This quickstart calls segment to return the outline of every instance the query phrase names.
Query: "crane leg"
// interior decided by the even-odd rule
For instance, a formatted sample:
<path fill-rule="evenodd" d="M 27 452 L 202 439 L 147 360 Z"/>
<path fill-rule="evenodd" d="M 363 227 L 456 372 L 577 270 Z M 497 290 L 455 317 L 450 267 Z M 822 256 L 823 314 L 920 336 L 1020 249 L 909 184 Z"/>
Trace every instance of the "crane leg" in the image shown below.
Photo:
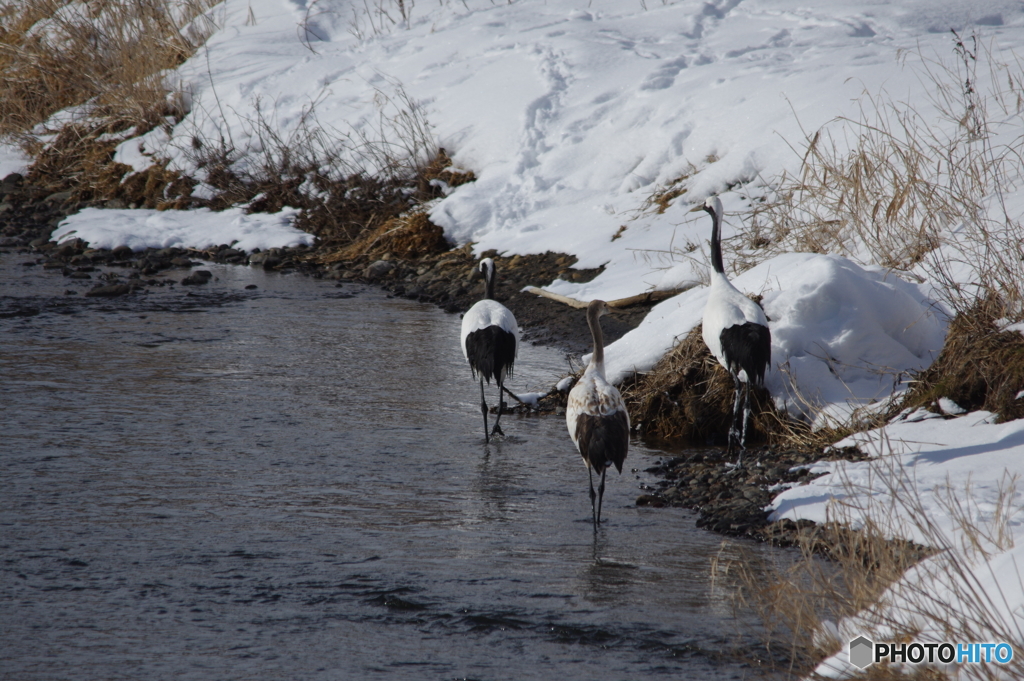
<path fill-rule="evenodd" d="M 484 424 L 485 443 L 489 442 L 487 413 L 488 415 L 488 410 L 485 398 L 484 387 L 484 378 L 482 373 L 480 379 L 481 403 L 481 412 L 483 416 Z"/>
<path fill-rule="evenodd" d="M 750 385 L 748 381 L 744 386 L 743 420 L 742 427 L 740 444 L 741 448 L 741 455 L 745 448 L 745 443 L 751 411 L 750 404 Z"/>
<path fill-rule="evenodd" d="M 729 455 L 733 452 L 733 448 L 740 438 L 740 426 L 737 418 L 741 416 L 742 383 L 737 376 L 733 375 L 735 392 L 733 409 L 732 412 L 728 437 L 728 442 L 726 454 Z"/>
<path fill-rule="evenodd" d="M 601 510 L 605 488 L 605 479 L 607 468 L 605 468 L 602 472 L 598 490 L 598 497 L 596 519 L 596 524 L 600 524 L 601 520 Z"/>
<path fill-rule="evenodd" d="M 597 519 L 597 511 L 595 505 L 595 500 L 597 496 L 594 490 L 592 476 L 592 470 L 588 461 L 587 465 L 590 482 L 589 494 L 592 505 L 592 514 L 595 532 L 596 532 L 598 520 Z"/>
<path fill-rule="evenodd" d="M 751 423 L 751 384 L 746 382 L 743 386 L 743 429 L 739 437 L 739 449 L 746 450 L 746 427 Z"/>
<path fill-rule="evenodd" d="M 497 417 L 493 428 L 491 432 L 491 436 L 496 434 L 504 436 L 504 434 L 500 427 L 500 419 L 503 412 L 504 404 L 502 388 L 503 386 L 503 379 L 499 378 L 497 382 L 498 384 L 498 391 L 499 401 Z"/>

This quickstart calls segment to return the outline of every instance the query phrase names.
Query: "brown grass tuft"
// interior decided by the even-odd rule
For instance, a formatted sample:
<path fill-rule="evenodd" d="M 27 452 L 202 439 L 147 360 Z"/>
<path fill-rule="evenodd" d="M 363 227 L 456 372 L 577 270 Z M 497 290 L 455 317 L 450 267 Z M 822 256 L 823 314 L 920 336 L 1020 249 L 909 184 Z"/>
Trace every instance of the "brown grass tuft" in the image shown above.
<path fill-rule="evenodd" d="M 938 357 L 929 368 L 919 374 L 904 398 L 895 406 L 889 415 L 890 419 L 904 409 L 923 407 L 942 414 L 938 401 L 945 396 L 967 411 L 985 410 L 997 413 L 1000 421 L 1008 421 L 1024 417 L 1024 399 L 1017 399 L 1017 394 L 1024 389 L 1024 335 L 1017 331 L 1000 331 L 998 325 L 1002 308 L 998 302 L 989 299 L 978 302 L 973 311 L 960 313 L 951 321 L 944 346 Z"/>
<path fill-rule="evenodd" d="M 658 439 L 686 441 L 704 443 L 728 432 L 735 393 L 733 379 L 709 352 L 701 336 L 699 325 L 692 330 L 646 374 L 626 379 L 620 387 L 630 410 L 630 419 L 644 435 Z M 748 443 L 764 440 L 778 419 L 768 414 L 774 414 L 774 406 L 766 391 L 754 389 L 753 394 L 752 417 L 748 432 Z"/>
<path fill-rule="evenodd" d="M 87 113 L 124 129 L 134 125 L 149 128 L 159 123 L 168 95 L 162 73 L 177 66 L 189 57 L 213 30 L 210 24 L 192 21 L 215 4 L 214 0 L 103 0 L 83 4 L 66 0 L 25 0 L 0 4 L 0 73 L 4 73 L 0 92 L 0 135 L 18 135 L 49 118 L 53 113 L 74 106 L 87 104 Z"/>
<path fill-rule="evenodd" d="M 363 257 L 377 258 L 389 253 L 401 259 L 415 259 L 450 250 L 451 246 L 444 237 L 442 228 L 432 223 L 424 211 L 416 211 L 394 217 L 373 228 L 367 229 L 351 244 L 328 257 L 327 261 L 344 261 L 353 260 Z"/>

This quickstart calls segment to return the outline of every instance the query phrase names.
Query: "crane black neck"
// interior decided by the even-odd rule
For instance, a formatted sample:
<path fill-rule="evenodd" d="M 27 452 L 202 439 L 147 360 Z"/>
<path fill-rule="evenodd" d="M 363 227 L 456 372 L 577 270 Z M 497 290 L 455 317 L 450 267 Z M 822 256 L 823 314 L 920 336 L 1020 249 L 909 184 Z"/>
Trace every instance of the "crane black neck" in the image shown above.
<path fill-rule="evenodd" d="M 591 360 L 591 364 L 603 367 L 604 355 L 604 349 L 603 334 L 599 320 L 600 316 L 600 308 L 591 304 L 587 311 L 587 320 L 592 334 L 594 346 L 593 354 Z"/>
<path fill-rule="evenodd" d="M 720 231 L 721 220 L 721 216 L 717 214 L 715 210 L 707 206 L 705 209 L 711 216 L 713 221 L 713 227 L 711 241 L 711 262 L 715 271 L 721 274 L 725 274 L 721 248 L 721 235 Z"/>

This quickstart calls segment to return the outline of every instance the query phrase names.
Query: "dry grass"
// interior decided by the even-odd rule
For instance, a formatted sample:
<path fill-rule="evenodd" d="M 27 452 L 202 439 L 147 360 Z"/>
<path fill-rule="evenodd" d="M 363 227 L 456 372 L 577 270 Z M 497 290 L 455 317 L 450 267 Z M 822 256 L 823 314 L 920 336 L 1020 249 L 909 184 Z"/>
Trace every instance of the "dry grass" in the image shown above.
<path fill-rule="evenodd" d="M 744 560 L 731 567 L 737 576 L 739 585 L 734 595 L 739 607 L 757 613 L 764 628 L 766 645 L 789 661 L 787 672 L 800 676 L 810 673 L 821 659 L 836 652 L 836 642 L 832 637 L 820 635 L 827 623 L 851 616 L 875 604 L 884 591 L 925 555 L 925 551 L 909 543 L 888 541 L 877 526 L 869 524 L 856 531 L 839 522 L 828 522 L 822 525 L 805 524 L 794 534 L 787 527 L 786 542 L 794 544 L 799 553 L 797 559 L 786 566 L 775 564 L 770 568 L 756 561 Z"/>
<path fill-rule="evenodd" d="M 416 210 L 409 213 L 396 216 L 375 227 L 364 229 L 360 236 L 349 245 L 324 258 L 326 262 L 341 261 L 352 261 L 361 258 L 378 258 L 388 254 L 401 259 L 410 260 L 416 259 L 450 250 L 451 246 L 444 237 L 443 229 L 430 221 L 426 213 L 421 210 Z"/>
<path fill-rule="evenodd" d="M 738 248 L 761 259 L 779 252 L 796 251 L 841 254 L 855 260 L 904 271 L 917 267 L 940 284 L 940 293 L 951 310 L 960 312 L 997 293 L 1014 319 L 1024 315 L 1024 269 L 1020 249 L 1024 227 L 1003 205 L 1000 198 L 1024 182 L 1021 163 L 1024 141 L 1018 134 L 1007 135 L 1007 126 L 1015 125 L 1024 109 L 1024 89 L 1019 62 L 1002 63 L 974 37 L 965 40 L 954 33 L 954 60 L 920 58 L 921 78 L 930 82 L 933 108 L 940 115 L 937 122 L 905 103 L 891 101 L 885 94 L 865 96 L 857 119 L 841 118 L 806 137 L 799 173 L 778 178 L 764 200 L 756 203 L 744 221 L 749 226 Z M 982 91 L 978 70 L 988 67 L 990 87 Z M 962 286 L 964 268 L 974 274 L 975 283 Z M 988 218 L 994 196 L 994 211 L 1000 217 Z"/>
<path fill-rule="evenodd" d="M 70 199 L 88 203 L 117 200 L 125 206 L 165 209 L 207 206 L 217 210 L 245 203 L 250 211 L 276 212 L 286 205 L 302 209 L 297 226 L 318 236 L 324 250 L 349 249 L 357 240 L 373 251 L 383 244 L 407 254 L 433 252 L 446 245 L 439 229 L 409 209 L 445 194 L 457 185 L 474 180 L 473 173 L 454 169 L 446 152 L 438 147 L 423 111 L 395 80 L 374 94 L 379 118 L 368 130 L 343 132 L 322 124 L 315 115 L 319 96 L 312 99 L 298 124 L 285 134 L 256 100 L 252 117 L 243 121 L 259 152 L 236 148 L 230 138 L 206 139 L 196 129 L 183 152 L 198 174 L 198 180 L 169 170 L 167 160 L 156 159 L 152 167 L 139 173 L 112 160 L 118 143 L 162 124 L 170 132 L 189 112 L 178 106 L 187 100 L 164 88 L 164 71 L 180 64 L 207 35 L 199 33 L 194 42 L 181 37 L 178 29 L 214 0 L 154 0 L 95 3 L 81 6 L 48 0 L 36 0 L 24 6 L 5 6 L 7 41 L 18 42 L 20 59 L 4 64 L 11 82 L 0 88 L 0 106 L 9 136 L 16 135 L 35 160 L 26 180 L 48 192 L 70 191 Z M 55 122 L 53 130 L 26 130 L 57 110 L 78 105 L 79 113 Z M 52 90 L 46 78 L 55 73 L 60 81 L 91 84 L 89 88 Z M 191 195 L 201 178 L 214 197 L 202 200 Z M 86 46 L 100 44 L 103 54 L 87 53 Z M 32 86 L 39 91 L 34 99 L 24 91 Z M 59 61 L 63 70 L 41 65 Z M 23 102 L 23 111 L 11 113 L 17 102 Z"/>
<path fill-rule="evenodd" d="M 114 149 L 123 140 L 162 125 L 171 125 L 185 116 L 184 97 L 167 86 L 166 73 L 181 64 L 204 42 L 214 28 L 203 13 L 213 5 L 215 0 L 97 0 L 87 3 L 64 0 L 23 0 L 0 4 L 0 136 L 19 144 L 35 159 L 26 180 L 50 192 L 69 191 L 71 200 L 90 202 L 119 199 L 126 205 L 153 207 L 180 207 L 191 203 L 187 200 L 194 182 L 158 166 L 121 183 L 130 168 L 113 162 Z"/>
<path fill-rule="evenodd" d="M 882 457 L 871 464 L 871 489 L 863 489 L 846 479 L 843 500 L 832 502 L 824 525 L 802 522 L 794 540 L 800 551 L 798 560 L 784 568 L 767 569 L 746 559 L 728 567 L 739 574 L 738 603 L 761 614 L 769 648 L 782 649 L 793 665 L 786 671 L 802 677 L 861 633 L 876 641 L 916 641 L 926 630 L 948 642 L 1007 641 L 1018 645 L 1024 635 L 1014 620 L 1012 602 L 1005 594 L 1021 592 L 1024 586 L 1004 579 L 997 594 L 983 586 L 991 577 L 985 563 L 1013 546 L 1012 523 L 1020 512 L 1015 478 L 1003 477 L 993 503 L 975 503 L 970 482 L 947 483 L 929 492 L 930 502 L 924 503 L 922 492 L 892 457 Z M 862 679 L 947 678 L 941 669 L 877 664 L 854 678 Z M 968 665 L 958 669 L 964 679 L 1021 678 L 1024 662 L 1015 659 L 1010 666 Z M 887 538 L 910 533 L 923 538 L 924 546 Z"/>
<path fill-rule="evenodd" d="M 701 336 L 699 324 L 670 350 L 649 373 L 626 379 L 620 387 L 629 408 L 631 421 L 645 436 L 662 440 L 679 440 L 703 444 L 728 432 L 734 399 L 734 384 L 730 375 L 709 352 Z M 748 433 L 748 443 L 764 440 L 775 421 L 774 406 L 765 390 L 753 390 L 753 412 Z"/>
<path fill-rule="evenodd" d="M 181 110 L 164 83 L 164 72 L 181 64 L 203 43 L 213 27 L 201 17 L 216 1 L 212 0 L 96 0 L 86 3 L 63 0 L 18 0 L 0 5 L 0 71 L 4 75 L 0 94 L 0 136 L 20 135 L 46 120 L 55 112 L 78 106 L 86 107 L 81 113 L 87 118 L 105 121 L 106 132 L 114 132 L 136 126 L 148 129 Z"/>
<path fill-rule="evenodd" d="M 258 151 L 236 149 L 229 139 L 204 139 L 196 130 L 190 146 L 183 152 L 217 194 L 208 204 L 215 209 L 245 203 L 250 211 L 275 212 L 288 205 L 302 209 L 295 227 L 317 235 L 320 257 L 329 262 L 388 252 L 415 257 L 449 248 L 439 228 L 430 224 L 420 206 L 444 195 L 457 186 L 476 179 L 472 172 L 454 168 L 446 151 L 438 146 L 423 110 L 397 81 L 389 81 L 388 92 L 378 89 L 374 98 L 380 116 L 370 131 L 342 131 L 319 121 L 315 112 L 319 98 L 312 99 L 297 124 L 285 135 L 256 100 L 252 118 L 245 123 Z"/>
<path fill-rule="evenodd" d="M 1024 400 L 1016 397 L 1024 387 L 1024 335 L 1017 331 L 1000 331 L 999 326 L 1003 310 L 1002 305 L 995 301 L 979 301 L 974 308 L 958 315 L 951 321 L 943 349 L 931 366 L 919 374 L 903 398 L 897 402 L 887 415 L 890 419 L 903 410 L 921 407 L 944 414 L 938 403 L 940 398 L 948 398 L 967 411 L 985 410 L 997 413 L 1001 422 L 1024 417 Z"/>

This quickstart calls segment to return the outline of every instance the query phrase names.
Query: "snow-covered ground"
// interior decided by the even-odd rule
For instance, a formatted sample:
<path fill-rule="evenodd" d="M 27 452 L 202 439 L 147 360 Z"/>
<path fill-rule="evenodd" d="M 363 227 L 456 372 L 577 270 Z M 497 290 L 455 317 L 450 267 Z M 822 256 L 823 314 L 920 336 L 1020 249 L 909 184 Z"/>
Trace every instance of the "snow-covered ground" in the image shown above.
<path fill-rule="evenodd" d="M 337 138 L 394 139 L 401 121 L 393 122 L 407 98 L 417 104 L 456 166 L 474 171 L 478 181 L 458 187 L 430 210 L 450 240 L 511 255 L 555 251 L 575 254 L 580 268 L 606 267 L 591 283 L 555 282 L 549 290 L 584 300 L 621 298 L 653 289 L 671 289 L 702 281 L 711 220 L 688 210 L 713 192 L 721 195 L 726 207 L 725 238 L 737 234 L 741 216 L 781 172 L 797 170 L 806 136 L 838 117 L 857 117 L 866 93 L 909 104 L 937 134 L 945 123 L 937 113 L 924 63 L 955 62 L 951 29 L 972 33 L 1013 64 L 1012 49 L 1024 47 L 1024 5 L 1012 0 L 830 0 L 813 4 L 792 0 L 554 0 L 406 2 L 411 20 L 394 23 L 363 11 L 373 5 L 398 10 L 384 0 L 365 3 L 331 0 L 228 0 L 210 12 L 220 28 L 201 51 L 169 77 L 187 92 L 191 113 L 169 133 L 161 129 L 121 144 L 117 159 L 141 170 L 156 156 L 202 179 L 191 158 L 194 140 L 226 140 L 248 162 L 264 151 L 255 121 L 263 120 L 284 140 L 312 121 Z M 926 367 L 942 345 L 947 320 L 928 280 L 908 282 L 870 262 L 821 255 L 787 254 L 767 259 L 733 279 L 742 291 L 761 294 L 774 339 L 768 387 L 780 405 L 824 422 L 885 399 L 906 372 Z M 1024 469 L 1024 442 L 1016 425 L 993 426 L 976 413 L 948 421 L 933 419 L 891 425 L 883 441 L 906 443 L 880 453 L 893 475 L 915 481 L 926 502 L 934 487 L 973 471 L 971 495 L 984 516 L 1003 477 Z M 205 245 L 238 241 L 241 248 L 264 248 L 302 237 L 289 230 L 290 213 L 275 216 L 135 211 L 90 211 L 68 218 L 54 238 L 72 235 L 100 246 Z M 707 290 L 699 286 L 657 305 L 640 327 L 606 349 L 611 377 L 649 368 L 700 320 Z M 775 503 L 777 516 L 821 518 L 830 497 L 847 495 L 843 480 L 878 482 L 867 464 L 835 465 L 831 476 L 782 494 Z M 999 572 L 994 580 L 1011 599 L 1015 619 L 1024 605 L 1017 573 Z M 649 203 L 653 194 L 669 186 L 686 190 L 661 213 Z M 1024 192 L 999 197 L 1015 219 L 1024 209 Z M 915 538 L 913 525 L 891 523 L 891 534 Z M 1006 74 L 979 71 L 977 87 Z M 992 549 L 1005 567 L 1013 549 Z M 1000 122 L 1019 131 L 1019 117 Z M 848 143 L 840 125 L 832 140 Z"/>
<path fill-rule="evenodd" d="M 0 180 L 12 173 L 24 173 L 31 161 L 28 157 L 17 148 L 6 145 L 0 145 Z"/>
<path fill-rule="evenodd" d="M 232 244 L 235 248 L 249 252 L 257 248 L 263 249 L 315 244 L 314 237 L 291 226 L 298 209 L 288 208 L 276 214 L 246 213 L 240 207 L 217 212 L 206 209 L 186 211 L 160 211 L 149 209 L 110 209 L 86 208 L 60 224 L 50 237 L 58 242 L 79 237 L 95 248 L 113 249 L 119 246 L 127 246 L 137 251 L 149 248 L 167 248 L 171 247 L 204 249 L 223 244 Z"/>

